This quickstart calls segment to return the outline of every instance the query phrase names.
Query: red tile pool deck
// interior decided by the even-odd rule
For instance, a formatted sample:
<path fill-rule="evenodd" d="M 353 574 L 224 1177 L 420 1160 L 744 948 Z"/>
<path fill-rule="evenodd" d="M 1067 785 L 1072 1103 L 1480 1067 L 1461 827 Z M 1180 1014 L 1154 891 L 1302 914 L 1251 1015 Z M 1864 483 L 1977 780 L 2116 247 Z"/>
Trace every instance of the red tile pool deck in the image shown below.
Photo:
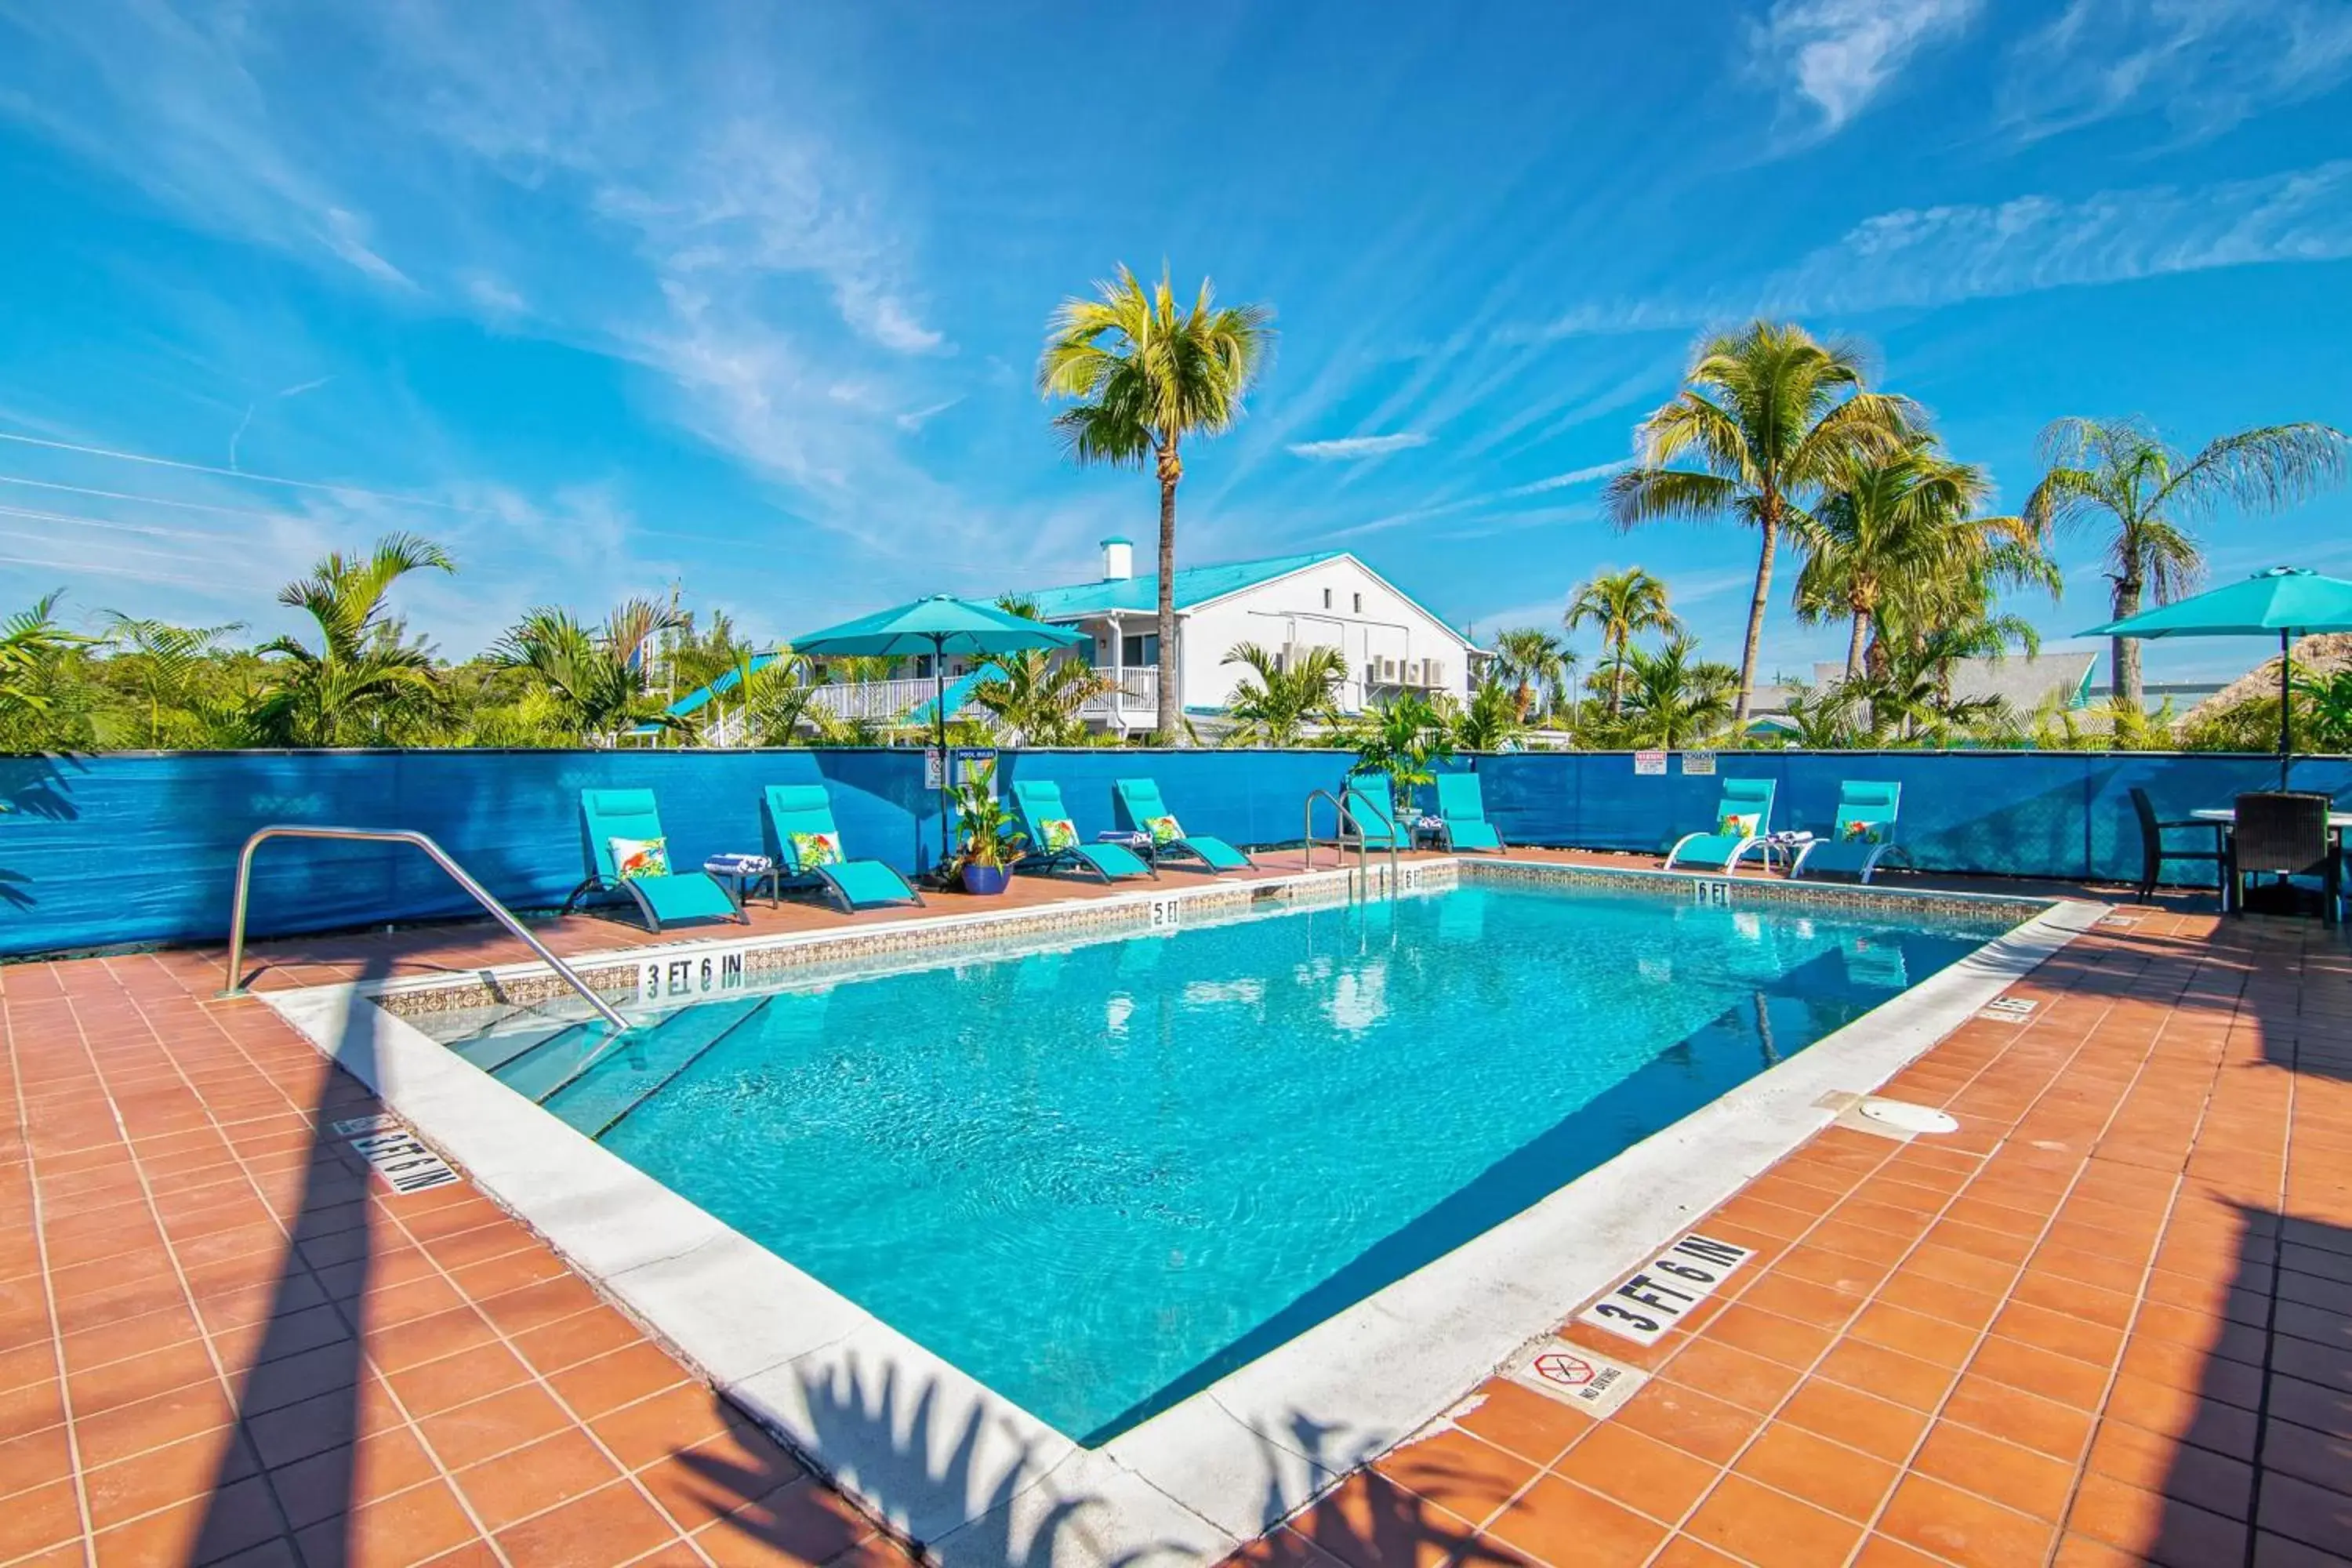
<path fill-rule="evenodd" d="M 1498 1379 L 1241 1555 L 1249 1563 L 1853 1564 L 2313 1564 L 2352 1561 L 2352 959 L 2340 935 L 2308 922 L 2228 921 L 2173 902 L 2084 937 L 2011 991 L 2038 1004 L 2028 1022 L 1967 1022 L 1882 1091 L 1952 1112 L 1960 1131 L 1905 1143 L 1833 1127 L 1815 1137 L 1697 1226 L 1758 1251 L 1723 1289 L 1649 1350 L 1571 1324 L 1567 1336 L 1654 1375 L 1604 1422 Z M 0 1563 L 334 1564 L 904 1562 L 908 1554 L 711 1394 L 520 1226 L 464 1184 L 398 1197 L 364 1171 L 331 1123 L 374 1109 L 368 1094 L 256 1000 L 216 1001 L 218 954 L 169 953 L 0 968 L 6 1123 L 0 1134 Z M 492 933 L 457 929 L 263 947 L 256 967 L 282 984 L 512 961 L 523 955 Z M 602 920 L 552 928 L 567 953 L 642 940 Z M 794 907 L 754 915 L 759 931 L 839 923 L 841 917 Z M 1023 883 L 1021 901 L 1090 895 L 1082 887 Z"/>

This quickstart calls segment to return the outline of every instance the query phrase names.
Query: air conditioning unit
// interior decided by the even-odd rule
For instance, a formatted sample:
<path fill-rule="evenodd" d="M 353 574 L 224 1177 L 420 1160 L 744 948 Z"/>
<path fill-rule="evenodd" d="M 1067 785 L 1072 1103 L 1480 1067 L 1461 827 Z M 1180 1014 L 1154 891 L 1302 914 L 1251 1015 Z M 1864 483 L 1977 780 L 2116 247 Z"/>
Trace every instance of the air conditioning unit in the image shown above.
<path fill-rule="evenodd" d="M 1306 646 L 1287 642 L 1280 648 L 1277 658 L 1277 668 L 1286 673 L 1297 670 L 1307 649 Z"/>
<path fill-rule="evenodd" d="M 1443 688 L 1445 684 L 1444 668 L 1442 661 L 1433 658 L 1423 661 L 1421 685 L 1432 689 Z"/>
<path fill-rule="evenodd" d="M 1370 679 L 1374 684 L 1391 686 L 1402 684 L 1403 679 L 1399 660 L 1393 658 L 1381 657 L 1372 660 L 1370 666 Z"/>

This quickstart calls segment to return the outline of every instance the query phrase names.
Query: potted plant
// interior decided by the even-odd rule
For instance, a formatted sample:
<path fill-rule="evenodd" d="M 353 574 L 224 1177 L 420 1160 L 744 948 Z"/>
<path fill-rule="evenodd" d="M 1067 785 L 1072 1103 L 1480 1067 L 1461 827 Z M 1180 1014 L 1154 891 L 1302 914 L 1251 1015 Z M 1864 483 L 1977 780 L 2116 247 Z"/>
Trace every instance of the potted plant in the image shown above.
<path fill-rule="evenodd" d="M 992 787 L 993 763 L 955 786 L 954 799 L 958 820 L 958 866 L 962 885 L 967 893 L 984 896 L 1002 895 L 1010 882 L 1010 867 L 1026 838 L 1013 815 L 998 798 Z"/>

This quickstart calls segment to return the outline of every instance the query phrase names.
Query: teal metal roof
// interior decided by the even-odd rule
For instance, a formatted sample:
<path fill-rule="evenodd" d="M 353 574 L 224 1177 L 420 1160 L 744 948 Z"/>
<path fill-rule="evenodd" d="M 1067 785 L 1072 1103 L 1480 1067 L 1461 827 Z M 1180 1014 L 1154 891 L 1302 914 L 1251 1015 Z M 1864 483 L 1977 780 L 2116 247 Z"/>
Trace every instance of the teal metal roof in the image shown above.
<path fill-rule="evenodd" d="M 1327 551 L 1257 560 L 1182 568 L 1174 574 L 1172 596 L 1176 609 L 1182 610 L 1344 555 L 1344 551 Z M 1055 619 L 1113 611 L 1149 611 L 1157 607 L 1158 574 L 1154 573 L 1127 578 L 1022 592 L 1018 596 L 1032 602 L 1041 618 Z"/>

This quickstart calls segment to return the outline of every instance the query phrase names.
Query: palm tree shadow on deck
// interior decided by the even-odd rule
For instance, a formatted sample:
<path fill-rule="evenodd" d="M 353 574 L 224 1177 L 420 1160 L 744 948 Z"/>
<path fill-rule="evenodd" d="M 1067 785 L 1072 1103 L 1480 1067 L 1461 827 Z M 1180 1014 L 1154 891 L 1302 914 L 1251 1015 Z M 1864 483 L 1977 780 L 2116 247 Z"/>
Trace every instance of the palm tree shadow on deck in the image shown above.
<path fill-rule="evenodd" d="M 188 1562 L 198 1565 L 233 1555 L 278 1532 L 290 1535 L 337 1519 L 349 1521 L 357 1500 L 356 1460 L 364 1375 L 361 1309 L 381 1244 L 373 1233 L 370 1173 L 333 1129 L 337 1121 L 376 1113 L 382 1106 L 366 1086 L 377 1077 L 363 1003 L 357 1002 L 321 1075 L 302 1181 L 257 1345 L 237 1375 L 236 1434 L 224 1448 Z M 308 1568 L 333 1568 L 349 1555 L 353 1542 L 330 1527 L 304 1536 L 300 1544 Z M 256 1468 L 301 1458 L 299 1470 L 261 1479 Z M 372 961 L 366 981 L 384 973 Z"/>
<path fill-rule="evenodd" d="M 1340 1563 L 1359 1568 L 1404 1568 L 1440 1561 L 1452 1568 L 1522 1568 L 1525 1559 L 1485 1538 L 1472 1524 L 1369 1467 L 1391 1448 L 1382 1441 L 1339 1447 L 1337 1431 L 1301 1415 L 1292 1415 L 1290 1449 L 1307 1458 L 1318 1473 L 1341 1478 L 1322 1499 L 1295 1512 L 1283 1527 Z M 1414 1479 L 1433 1489 L 1475 1490 L 1479 1477 L 1453 1464 L 1417 1461 Z M 1280 1479 L 1286 1462 L 1262 1434 L 1256 1439 L 1267 1478 L 1267 1513 L 1278 1511 L 1286 1499 Z M 1243 1556 L 1288 1562 L 1296 1554 L 1281 1550 L 1275 1531 L 1254 1550 L 1245 1548 Z"/>
<path fill-rule="evenodd" d="M 803 1375 L 800 1392 L 819 1453 L 888 1457 L 877 1465 L 867 1458 L 860 1484 L 895 1521 L 953 1520 L 934 1539 L 953 1535 L 957 1563 L 1028 1568 L 1054 1563 L 1065 1535 L 1084 1530 L 1085 1516 L 1103 1504 L 1085 1495 L 1058 1497 L 1033 1518 L 1013 1507 L 1016 1495 L 1040 1479 L 1039 1457 L 1024 1446 L 1010 1452 L 986 1439 L 987 1413 L 976 1405 L 960 1417 L 945 1410 L 938 1384 L 904 1381 L 895 1367 L 866 1368 L 852 1363 L 845 1376 Z M 716 1528 L 815 1563 L 856 1542 L 845 1525 L 848 1505 L 830 1510 L 807 1496 L 776 1496 L 807 1469 L 824 1476 L 814 1463 L 804 1467 L 779 1450 L 769 1468 L 754 1468 L 723 1457 L 690 1449 L 676 1457 L 708 1489 L 695 1499 L 708 1512 L 723 1516 Z M 884 1533 L 917 1552 L 933 1542 L 887 1522 Z M 1139 1564 L 1163 1553 L 1155 1543 L 1122 1553 L 1114 1564 Z M 722 1398 L 713 1394 L 730 1419 L 758 1425 Z"/>
<path fill-rule="evenodd" d="M 975 1518 L 927 1542 L 898 1529 L 884 1532 L 916 1552 L 941 1542 L 959 1568 L 1044 1568 L 1059 1562 L 1108 1563 L 1118 1568 L 1204 1560 L 1181 1541 L 1150 1540 L 1106 1555 L 1090 1537 L 1110 1502 L 1080 1490 L 1018 1505 L 1015 1496 L 1038 1480 L 1031 1454 L 1020 1452 L 1013 1463 L 986 1437 L 983 1412 L 950 1415 L 936 1385 L 906 1384 L 893 1370 L 854 1369 L 845 1379 L 803 1378 L 802 1391 L 820 1450 L 839 1453 L 888 1453 L 898 1463 L 862 1481 L 893 1516 L 900 1519 Z M 856 1544 L 846 1506 L 829 1510 L 814 1497 L 789 1490 L 804 1468 L 780 1450 L 765 1468 L 696 1449 L 676 1457 L 706 1488 L 695 1500 L 721 1521 L 711 1528 L 817 1563 Z M 1312 1503 L 1294 1524 L 1320 1548 L 1363 1567 L 1425 1563 L 1436 1555 L 1461 1564 L 1517 1564 L 1519 1559 L 1482 1541 L 1467 1524 L 1402 1487 L 1374 1479 L 1362 1484 L 1368 1506 Z M 1343 1452 L 1330 1431 L 1299 1415 L 1287 1445 L 1256 1439 L 1268 1520 L 1299 1502 L 1298 1475 L 1347 1476 L 1378 1457 L 1380 1444 Z M 720 1400 L 732 1419 L 749 1420 Z"/>

